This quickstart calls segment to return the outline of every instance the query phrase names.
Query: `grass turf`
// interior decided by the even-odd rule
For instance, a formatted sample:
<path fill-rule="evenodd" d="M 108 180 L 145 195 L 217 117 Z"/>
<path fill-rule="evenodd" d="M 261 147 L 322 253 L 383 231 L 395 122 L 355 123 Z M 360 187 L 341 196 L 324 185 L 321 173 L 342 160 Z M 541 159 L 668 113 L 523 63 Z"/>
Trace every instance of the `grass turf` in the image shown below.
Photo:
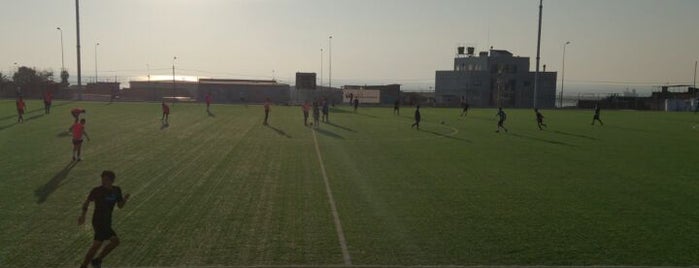
<path fill-rule="evenodd" d="M 411 129 L 413 108 L 403 107 L 401 116 L 393 116 L 391 108 L 361 108 L 354 114 L 348 106 L 339 106 L 330 113 L 331 124 L 322 124 L 316 134 L 353 265 L 696 265 L 699 261 L 699 208 L 698 157 L 699 117 L 695 114 L 627 111 L 601 111 L 605 126 L 591 126 L 592 111 L 542 111 L 550 128 L 539 132 L 531 110 L 507 110 L 509 133 L 495 133 L 495 109 L 473 109 L 466 118 L 459 117 L 459 109 L 423 108 L 422 130 Z M 0 266 L 75 266 L 80 262 L 93 236 L 90 225 L 76 226 L 80 205 L 91 188 L 97 186 L 102 169 L 113 169 L 117 175 L 116 184 L 133 197 L 123 210 L 115 210 L 114 227 L 123 242 L 104 262 L 110 266 L 283 265 L 341 265 L 343 261 L 311 130 L 303 126 L 300 107 L 273 107 L 270 126 L 262 126 L 262 106 L 213 105 L 209 116 L 202 104 L 174 104 L 169 126 L 161 125 L 159 103 L 81 103 L 57 102 L 51 114 L 44 115 L 39 101 L 30 101 L 25 123 L 17 125 L 13 101 L 0 101 L 0 235 Z M 65 133 L 72 120 L 68 111 L 77 105 L 87 109 L 87 130 L 92 140 L 84 144 L 84 161 L 70 165 L 70 136 Z"/>

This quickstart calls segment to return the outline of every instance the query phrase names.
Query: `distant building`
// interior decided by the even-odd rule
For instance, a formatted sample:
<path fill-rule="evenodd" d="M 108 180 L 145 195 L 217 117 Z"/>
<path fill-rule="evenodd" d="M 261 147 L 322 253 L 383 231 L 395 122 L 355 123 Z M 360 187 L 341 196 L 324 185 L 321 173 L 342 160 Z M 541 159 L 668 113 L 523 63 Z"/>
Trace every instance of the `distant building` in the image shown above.
<path fill-rule="evenodd" d="M 296 82 L 295 87 L 298 89 L 316 89 L 316 73 L 307 73 L 297 72 L 296 75 Z"/>
<path fill-rule="evenodd" d="M 371 92 L 378 92 L 378 95 L 373 103 L 382 104 L 393 104 L 395 101 L 400 99 L 400 84 L 390 84 L 386 85 L 347 85 L 343 86 L 343 91 L 348 92 L 360 92 L 363 90 Z M 348 96 L 344 96 L 346 103 L 348 100 Z M 344 95 L 349 95 L 345 93 Z"/>
<path fill-rule="evenodd" d="M 211 94 L 214 103 L 239 103 L 243 102 L 250 103 L 262 103 L 268 98 L 273 102 L 287 104 L 290 102 L 290 86 L 287 84 L 279 83 L 275 80 L 251 80 L 229 79 L 199 79 L 198 87 L 198 93 L 197 98 L 203 100 L 207 94 Z"/>
<path fill-rule="evenodd" d="M 438 104 L 445 105 L 458 105 L 463 95 L 471 106 L 486 107 L 499 107 L 529 108 L 533 107 L 535 73 L 529 70 L 530 62 L 529 57 L 519 57 L 506 50 L 491 50 L 487 52 L 480 52 L 478 56 L 473 54 L 474 49 L 470 46 L 466 54 L 461 46 L 454 60 L 453 70 L 445 71 L 436 71 L 435 97 Z M 537 95 L 537 107 L 542 108 L 551 108 L 555 106 L 556 90 L 556 72 L 544 72 L 539 72 Z"/>

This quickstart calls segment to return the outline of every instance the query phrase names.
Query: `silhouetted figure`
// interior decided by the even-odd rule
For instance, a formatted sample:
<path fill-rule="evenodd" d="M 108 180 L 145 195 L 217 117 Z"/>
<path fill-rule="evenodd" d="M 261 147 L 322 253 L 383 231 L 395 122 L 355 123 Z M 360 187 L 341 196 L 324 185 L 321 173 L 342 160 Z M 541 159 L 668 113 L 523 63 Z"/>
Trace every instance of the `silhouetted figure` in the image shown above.
<path fill-rule="evenodd" d="M 595 113 L 591 125 L 594 125 L 595 121 L 599 121 L 599 122 L 603 127 L 603 123 L 600 118 L 600 108 L 601 107 L 597 106 L 595 108 Z"/>
<path fill-rule="evenodd" d="M 83 117 L 79 122 L 75 122 L 71 127 L 70 131 L 72 132 L 73 153 L 72 160 L 75 161 L 82 161 L 81 154 L 81 148 L 83 141 L 83 136 L 89 141 L 90 139 L 85 129 L 86 120 Z"/>
<path fill-rule="evenodd" d="M 210 105 L 212 101 L 212 97 L 210 93 L 207 93 L 206 97 L 205 95 L 206 109 L 207 113 L 211 114 L 210 109 Z"/>
<path fill-rule="evenodd" d="M 112 228 L 112 212 L 116 204 L 121 210 L 128 201 L 130 194 L 123 195 L 120 187 L 113 185 L 115 178 L 115 173 L 111 171 L 106 170 L 101 173 L 101 185 L 92 189 L 82 206 L 82 212 L 78 219 L 78 224 L 81 225 L 85 222 L 85 215 L 88 209 L 90 202 L 94 202 L 95 206 L 92 219 L 92 225 L 94 232 L 93 242 L 86 255 L 83 262 L 80 267 L 87 268 L 88 262 L 94 267 L 100 267 L 104 258 L 121 243 L 115 231 Z M 108 240 L 109 242 L 101 251 L 97 258 L 92 259 L 102 247 L 103 243 Z"/>
<path fill-rule="evenodd" d="M 47 89 L 44 93 L 43 95 L 43 99 L 45 111 L 45 114 L 49 114 L 50 113 L 50 109 L 52 102 L 52 95 L 50 91 L 50 90 Z"/>
<path fill-rule="evenodd" d="M 468 111 L 469 107 L 469 105 L 466 99 L 462 96 L 461 103 L 462 111 L 460 116 L 464 117 L 467 116 Z"/>
<path fill-rule="evenodd" d="M 313 118 L 314 122 L 313 123 L 315 128 L 319 127 L 320 121 L 319 122 L 320 114 L 320 109 L 318 103 L 318 101 L 314 101 L 313 104 Z"/>
<path fill-rule="evenodd" d="M 270 99 L 268 98 L 266 98 L 266 100 L 264 104 L 265 119 L 264 120 L 263 125 L 268 125 L 268 120 L 270 112 L 270 105 L 271 107 Z"/>
<path fill-rule="evenodd" d="M 394 103 L 394 109 L 393 111 L 394 115 L 399 115 L 400 102 L 401 101 L 397 100 Z"/>
<path fill-rule="evenodd" d="M 411 128 L 416 127 L 419 131 L 419 124 L 421 120 L 420 107 L 421 106 L 417 105 L 416 108 L 414 115 L 415 122 L 411 125 Z"/>
<path fill-rule="evenodd" d="M 507 117 L 506 113 L 502 110 L 502 107 L 499 107 L 499 110 L 496 116 L 499 116 L 498 127 L 496 131 L 496 133 L 499 133 L 501 128 L 505 130 L 505 132 L 508 132 L 507 128 L 504 127 L 504 123 Z"/>
<path fill-rule="evenodd" d="M 543 130 L 542 127 L 547 127 L 547 126 L 543 121 L 544 116 L 538 111 L 538 108 L 535 108 L 534 110 L 536 114 L 536 118 L 538 127 L 540 130 Z"/>
<path fill-rule="evenodd" d="M 307 100 L 302 106 L 302 108 L 304 119 L 304 126 L 306 126 L 308 125 L 307 121 L 309 116 L 310 106 L 310 105 Z"/>
<path fill-rule="evenodd" d="M 170 109 L 169 107 L 164 100 L 163 100 L 161 104 L 162 112 L 162 116 L 161 121 L 167 123 L 169 118 Z"/>
<path fill-rule="evenodd" d="M 355 98 L 354 101 L 354 112 L 356 112 L 358 108 L 359 102 L 359 100 Z"/>
<path fill-rule="evenodd" d="M 324 98 L 322 102 L 322 121 L 325 122 L 329 122 L 329 104 L 327 100 L 327 99 Z"/>

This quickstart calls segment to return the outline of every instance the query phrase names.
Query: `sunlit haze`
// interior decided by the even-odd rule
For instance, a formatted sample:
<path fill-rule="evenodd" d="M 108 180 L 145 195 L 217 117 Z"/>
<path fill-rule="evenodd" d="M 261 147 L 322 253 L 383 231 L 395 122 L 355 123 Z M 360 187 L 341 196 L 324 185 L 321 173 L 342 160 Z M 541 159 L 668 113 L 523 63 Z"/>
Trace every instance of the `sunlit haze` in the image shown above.
<path fill-rule="evenodd" d="M 323 49 L 323 84 L 328 85 L 329 53 L 332 49 L 332 86 L 348 84 L 400 83 L 407 90 L 426 90 L 434 86 L 435 71 L 451 69 L 456 47 L 460 45 L 475 46 L 477 51 L 486 50 L 491 46 L 531 58 L 532 70 L 535 65 L 538 0 L 456 0 L 452 1 L 372 0 L 332 1 L 324 0 L 293 1 L 281 0 L 239 1 L 229 0 L 148 0 L 84 1 L 80 2 L 83 81 L 94 79 L 96 61 L 99 78 L 125 82 L 153 75 L 171 75 L 173 60 L 178 75 L 242 79 L 276 79 L 293 85 L 295 72 L 321 72 L 321 49 Z M 544 1 L 541 58 L 549 71 L 561 71 L 564 42 L 571 41 L 566 50 L 566 88 L 571 92 L 590 90 L 604 91 L 629 87 L 650 90 L 655 84 L 692 84 L 694 64 L 699 58 L 699 33 L 696 20 L 699 9 L 698 0 L 550 0 Z M 12 72 L 19 65 L 59 71 L 61 67 L 60 33 L 55 27 L 63 28 L 65 65 L 75 84 L 76 68 L 75 0 L 16 0 L 3 2 L 0 18 L 3 36 L 0 46 L 0 71 L 5 74 Z M 329 36 L 333 37 L 330 49 Z"/>

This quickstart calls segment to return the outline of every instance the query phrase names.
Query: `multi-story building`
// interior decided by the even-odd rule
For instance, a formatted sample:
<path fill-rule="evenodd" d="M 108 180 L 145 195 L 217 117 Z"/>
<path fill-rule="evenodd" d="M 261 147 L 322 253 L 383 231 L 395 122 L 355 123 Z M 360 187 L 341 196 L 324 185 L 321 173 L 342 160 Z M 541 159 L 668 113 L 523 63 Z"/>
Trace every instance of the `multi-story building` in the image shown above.
<path fill-rule="evenodd" d="M 438 104 L 447 105 L 458 105 L 463 97 L 471 106 L 484 107 L 501 107 L 531 108 L 534 104 L 534 81 L 535 73 L 529 70 L 530 62 L 529 57 L 518 57 L 505 50 L 493 50 L 481 52 L 476 56 L 471 46 L 465 54 L 463 47 L 459 47 L 458 53 L 454 60 L 454 69 L 447 71 L 436 71 L 435 97 Z M 555 106 L 556 84 L 556 72 L 546 72 L 544 67 L 544 72 L 539 72 L 537 92 L 537 107 L 542 108 L 551 108 Z"/>

